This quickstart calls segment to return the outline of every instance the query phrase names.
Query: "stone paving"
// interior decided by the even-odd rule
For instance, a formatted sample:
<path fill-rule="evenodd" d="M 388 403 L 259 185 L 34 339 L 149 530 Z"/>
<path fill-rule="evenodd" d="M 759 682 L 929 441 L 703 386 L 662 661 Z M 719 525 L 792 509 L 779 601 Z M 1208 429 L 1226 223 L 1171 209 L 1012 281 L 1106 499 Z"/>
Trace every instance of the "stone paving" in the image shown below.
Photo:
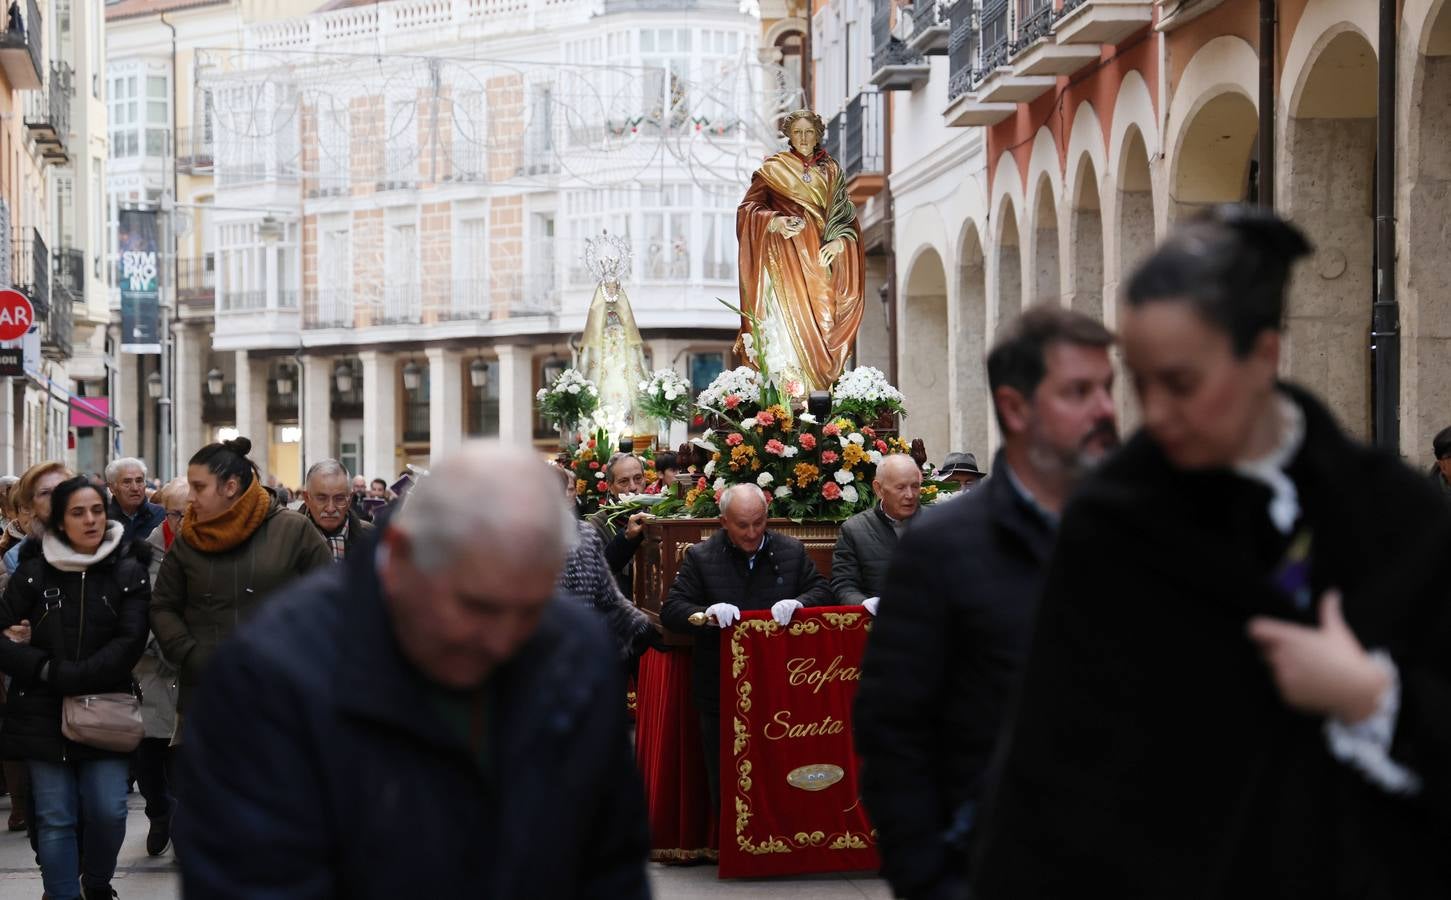
<path fill-rule="evenodd" d="M 799 878 L 723 882 L 717 879 L 714 866 L 668 867 L 651 864 L 650 873 L 655 897 L 664 900 L 697 900 L 701 898 L 732 900 L 754 900 L 768 898 L 787 900 L 889 900 L 891 894 L 882 880 L 863 876 L 819 876 Z M 176 900 L 179 896 L 179 876 L 170 853 L 156 859 L 147 858 L 144 845 L 147 825 L 139 795 L 131 795 L 127 837 L 119 857 L 117 876 L 113 885 L 122 900 Z M 11 834 L 0 831 L 0 900 L 39 900 L 42 892 L 41 878 L 24 834 Z M 0 798 L 0 825 L 8 814 L 9 798 Z"/>

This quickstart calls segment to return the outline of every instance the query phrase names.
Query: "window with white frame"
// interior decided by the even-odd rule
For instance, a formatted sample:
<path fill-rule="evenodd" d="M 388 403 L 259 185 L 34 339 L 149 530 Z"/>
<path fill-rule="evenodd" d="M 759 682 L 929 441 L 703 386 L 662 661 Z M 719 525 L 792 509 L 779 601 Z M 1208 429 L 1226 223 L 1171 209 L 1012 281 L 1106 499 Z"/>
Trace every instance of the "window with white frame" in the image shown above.
<path fill-rule="evenodd" d="M 673 281 L 688 280 L 691 276 L 691 255 L 692 251 L 690 223 L 693 200 L 693 187 L 689 183 L 646 187 L 641 190 L 642 230 L 644 249 L 642 277 L 648 281 Z"/>
<path fill-rule="evenodd" d="M 688 87 L 690 78 L 691 30 L 687 28 L 646 29 L 641 29 L 639 59 L 637 64 L 647 68 L 643 76 L 640 115 L 646 119 L 662 125 L 678 125 L 689 116 Z"/>
<path fill-rule="evenodd" d="M 385 254 L 384 307 L 383 311 L 384 321 L 392 323 L 407 323 L 421 321 L 421 295 L 418 232 L 416 221 L 411 219 L 405 221 L 400 219 L 388 224 L 384 248 Z"/>
<path fill-rule="evenodd" d="M 139 127 L 140 123 L 140 75 L 133 74 L 115 75 L 110 78 L 109 109 L 111 157 L 118 159 L 138 156 L 140 151 Z"/>
<path fill-rule="evenodd" d="M 146 80 L 145 155 L 149 157 L 164 157 L 168 155 L 169 148 L 170 112 L 170 83 L 168 75 L 147 73 Z"/>
<path fill-rule="evenodd" d="M 219 267 L 217 293 L 217 306 L 220 311 L 254 310 L 266 308 L 267 299 L 266 277 L 267 273 L 266 247 L 256 222 L 235 222 L 218 225 Z"/>
<path fill-rule="evenodd" d="M 607 189 L 582 190 L 565 192 L 564 200 L 570 258 L 576 260 L 567 273 L 568 284 L 587 286 L 594 284 L 595 278 L 582 263 L 587 240 L 599 237 L 604 231 L 629 238 L 634 230 L 632 226 L 633 211 L 637 204 L 636 192 L 627 186 Z"/>
<path fill-rule="evenodd" d="M 488 224 L 483 210 L 475 210 L 456 220 L 453 251 L 455 285 L 453 291 L 455 312 L 486 314 L 489 307 Z"/>
<path fill-rule="evenodd" d="M 346 190 L 350 173 L 351 152 L 350 139 L 350 114 L 347 105 L 336 101 L 321 106 L 317 114 L 319 147 L 318 162 L 318 180 L 320 189 L 325 193 L 337 193 Z"/>
<path fill-rule="evenodd" d="M 702 224 L 704 239 L 702 249 L 702 278 L 708 281 L 735 282 L 736 276 L 738 246 L 735 232 L 736 204 L 733 188 L 720 185 L 701 187 L 704 202 L 701 207 Z"/>
<path fill-rule="evenodd" d="M 483 181 L 487 175 L 487 125 L 483 90 L 476 87 L 464 87 L 456 90 L 452 105 L 451 165 L 452 177 L 455 181 Z"/>

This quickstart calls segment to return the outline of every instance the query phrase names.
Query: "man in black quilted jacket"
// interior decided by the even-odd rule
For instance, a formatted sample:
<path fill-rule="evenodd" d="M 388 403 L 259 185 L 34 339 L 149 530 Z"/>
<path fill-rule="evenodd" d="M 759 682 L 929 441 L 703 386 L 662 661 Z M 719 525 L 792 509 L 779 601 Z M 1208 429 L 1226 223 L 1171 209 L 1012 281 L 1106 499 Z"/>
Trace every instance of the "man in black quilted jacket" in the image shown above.
<path fill-rule="evenodd" d="M 855 743 L 863 758 L 863 798 L 878 835 L 885 875 L 897 896 L 921 900 L 957 900 L 965 896 L 967 853 L 990 762 L 1016 682 L 1024 666 L 1042 582 L 1063 504 L 1082 475 L 1117 445 L 1108 330 L 1084 315 L 1047 306 L 1035 308 L 1007 326 L 987 359 L 988 375 L 1003 440 L 989 480 L 962 498 L 923 513 L 903 537 L 894 554 L 864 659 L 854 714 Z"/>
<path fill-rule="evenodd" d="M 720 500 L 722 531 L 687 550 L 660 616 L 664 625 L 673 631 L 696 636 L 693 657 L 693 689 L 700 712 L 704 753 L 713 807 L 719 805 L 719 670 L 720 630 L 738 621 L 743 611 L 770 609 L 778 625 L 787 625 L 798 608 L 830 604 L 832 591 L 798 539 L 766 530 L 767 506 L 762 490 L 748 483 L 727 488 Z M 707 624 L 691 624 L 690 617 L 704 612 Z"/>

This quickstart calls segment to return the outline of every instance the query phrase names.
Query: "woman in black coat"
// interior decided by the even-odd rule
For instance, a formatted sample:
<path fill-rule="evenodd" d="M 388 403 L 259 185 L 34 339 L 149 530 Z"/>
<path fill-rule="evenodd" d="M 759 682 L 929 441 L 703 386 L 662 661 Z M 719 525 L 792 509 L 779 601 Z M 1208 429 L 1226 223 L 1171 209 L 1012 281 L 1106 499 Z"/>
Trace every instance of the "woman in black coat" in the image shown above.
<path fill-rule="evenodd" d="M 1081 489 L 1063 519 L 1013 731 L 999 752 L 1001 769 L 977 849 L 973 880 L 981 900 L 1086 896 L 1213 898 L 1446 898 L 1451 894 L 1451 539 L 1451 513 L 1420 476 L 1391 456 L 1348 440 L 1318 400 L 1277 380 L 1286 279 L 1292 261 L 1310 250 L 1300 233 L 1271 214 L 1235 205 L 1180 228 L 1130 280 L 1121 337 L 1143 412 L 1143 429 Z"/>
<path fill-rule="evenodd" d="M 14 679 L 0 738 L 0 758 L 26 760 L 30 769 L 37 827 L 37 851 L 46 895 L 53 900 L 75 900 L 83 887 L 87 898 L 112 897 L 110 883 L 125 833 L 129 756 L 74 743 L 61 733 L 62 697 L 134 691 L 131 673 L 146 645 L 149 586 L 146 563 L 150 548 L 122 541 L 122 525 L 107 521 L 105 499 L 85 478 L 72 478 L 55 487 L 46 535 L 22 551 L 21 562 L 0 600 L 0 669 Z M 77 846 L 78 825 L 84 835 L 84 848 Z"/>

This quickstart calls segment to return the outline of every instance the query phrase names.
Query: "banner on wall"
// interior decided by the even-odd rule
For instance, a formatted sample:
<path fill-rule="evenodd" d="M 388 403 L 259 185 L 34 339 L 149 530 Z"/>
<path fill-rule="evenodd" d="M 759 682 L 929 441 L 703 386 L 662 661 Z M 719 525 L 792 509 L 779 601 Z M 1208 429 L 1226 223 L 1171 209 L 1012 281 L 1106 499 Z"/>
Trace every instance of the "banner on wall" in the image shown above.
<path fill-rule="evenodd" d="M 800 609 L 789 626 L 782 628 L 765 611 L 747 613 L 729 632 L 722 655 L 720 877 L 750 877 L 879 869 L 875 836 L 859 796 L 859 765 L 852 738 L 851 713 L 871 618 L 860 606 Z"/>
<path fill-rule="evenodd" d="M 161 333 L 159 276 L 160 266 L 157 212 L 149 210 L 121 210 L 118 214 L 118 265 L 117 278 L 120 289 L 121 317 L 121 352 L 137 354 L 159 354 Z"/>

